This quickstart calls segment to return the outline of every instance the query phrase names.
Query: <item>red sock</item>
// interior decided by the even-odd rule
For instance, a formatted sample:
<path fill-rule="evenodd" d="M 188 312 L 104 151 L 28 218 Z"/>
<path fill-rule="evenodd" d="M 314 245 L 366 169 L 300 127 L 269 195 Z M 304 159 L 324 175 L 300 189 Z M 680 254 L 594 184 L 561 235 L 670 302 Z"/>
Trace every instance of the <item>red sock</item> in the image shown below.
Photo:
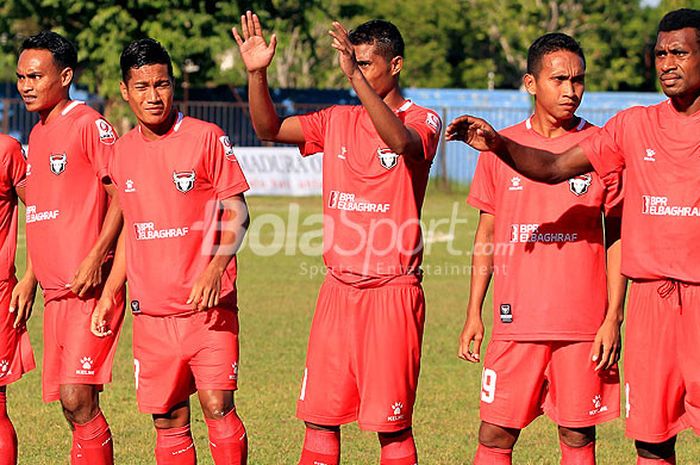
<path fill-rule="evenodd" d="M 302 453 L 299 465 L 338 465 L 340 461 L 340 431 L 319 430 L 307 427 L 305 437 Z"/>
<path fill-rule="evenodd" d="M 247 461 L 247 434 L 243 423 L 234 408 L 221 419 L 205 419 L 208 428 L 211 453 L 214 461 L 215 465 L 246 465 Z"/>
<path fill-rule="evenodd" d="M 676 459 L 675 455 L 665 459 L 651 459 L 638 456 L 637 459 L 637 465 L 676 465 Z"/>
<path fill-rule="evenodd" d="M 110 429 L 101 410 L 93 419 L 84 424 L 73 424 L 74 428 L 73 435 L 74 447 L 76 450 L 76 456 L 82 455 L 82 458 L 78 458 L 78 463 L 82 461 L 91 465 L 113 465 L 113 443 Z"/>
<path fill-rule="evenodd" d="M 473 463 L 475 465 L 512 465 L 512 449 L 489 448 L 479 443 Z"/>
<path fill-rule="evenodd" d="M 17 438 L 15 430 L 11 421 L 7 414 L 6 403 L 6 392 L 0 392 L 0 465 L 16 465 L 17 461 Z"/>
<path fill-rule="evenodd" d="M 196 453 L 189 425 L 177 428 L 161 429 L 156 429 L 157 435 L 155 453 L 157 465 L 195 465 L 197 462 L 196 457 Z"/>
<path fill-rule="evenodd" d="M 411 429 L 402 434 L 394 437 L 379 436 L 381 446 L 380 465 L 417 465 L 417 453 Z"/>
<path fill-rule="evenodd" d="M 562 454 L 560 465 L 596 465 L 595 452 L 595 440 L 586 445 L 578 448 L 572 447 L 560 441 L 560 446 Z"/>

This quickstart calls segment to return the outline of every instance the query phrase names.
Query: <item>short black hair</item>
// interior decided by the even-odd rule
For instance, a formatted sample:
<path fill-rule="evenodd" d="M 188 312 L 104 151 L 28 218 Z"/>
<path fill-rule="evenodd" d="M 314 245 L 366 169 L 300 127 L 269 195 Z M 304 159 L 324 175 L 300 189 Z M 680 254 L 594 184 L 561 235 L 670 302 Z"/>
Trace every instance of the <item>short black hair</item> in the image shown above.
<path fill-rule="evenodd" d="M 661 32 L 669 32 L 689 28 L 694 28 L 698 39 L 698 43 L 700 43 L 700 10 L 686 8 L 682 8 L 668 13 L 662 18 L 659 24 L 657 34 Z"/>
<path fill-rule="evenodd" d="M 377 53 L 390 60 L 397 56 L 403 57 L 405 44 L 398 28 L 390 22 L 378 19 L 374 19 L 361 24 L 349 33 L 349 40 L 354 45 L 371 44 L 376 45 Z"/>
<path fill-rule="evenodd" d="M 157 41 L 151 38 L 133 40 L 123 51 L 120 57 L 120 64 L 123 82 L 127 83 L 129 76 L 130 70 L 140 68 L 147 65 L 160 64 L 167 65 L 168 75 L 173 80 L 173 69 L 171 59 L 166 49 Z"/>
<path fill-rule="evenodd" d="M 549 33 L 542 36 L 535 40 L 528 49 L 527 64 L 527 74 L 537 75 L 541 69 L 542 61 L 543 57 L 548 54 L 559 51 L 569 51 L 580 56 L 583 62 L 584 70 L 586 66 L 586 60 L 583 50 L 578 42 L 567 34 L 555 32 L 557 33 Z"/>
<path fill-rule="evenodd" d="M 67 68 L 76 69 L 78 60 L 77 55 L 77 50 L 73 43 L 68 40 L 64 37 L 52 31 L 44 30 L 25 39 L 21 45 L 19 50 L 20 54 L 26 50 L 46 50 L 50 52 L 57 67 L 61 69 Z"/>

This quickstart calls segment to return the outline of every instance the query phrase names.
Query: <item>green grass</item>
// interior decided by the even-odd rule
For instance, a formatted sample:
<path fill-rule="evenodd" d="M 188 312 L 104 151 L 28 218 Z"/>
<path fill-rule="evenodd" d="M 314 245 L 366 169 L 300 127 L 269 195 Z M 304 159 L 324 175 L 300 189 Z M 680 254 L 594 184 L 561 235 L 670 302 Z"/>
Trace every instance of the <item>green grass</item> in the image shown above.
<path fill-rule="evenodd" d="M 322 275 L 310 276 L 305 271 L 322 266 L 322 258 L 285 253 L 284 249 L 272 256 L 255 256 L 247 245 L 239 257 L 239 282 L 241 333 L 240 389 L 237 394 L 237 405 L 250 434 L 250 465 L 296 465 L 303 437 L 303 424 L 294 417 L 295 403 L 299 392 L 309 327 Z M 454 256 L 449 254 L 445 242 L 434 242 L 425 257 L 427 310 L 423 360 L 414 425 L 421 463 L 427 465 L 470 464 L 476 445 L 481 367 L 469 365 L 456 357 L 458 336 L 462 326 L 468 291 L 468 255 Z M 54 465 L 67 463 L 70 435 L 57 403 L 46 405 L 41 402 L 40 372 L 39 368 L 8 389 L 10 409 L 20 440 L 20 465 Z M 127 316 L 114 369 L 114 380 L 102 397 L 102 404 L 115 436 L 116 464 L 153 464 L 154 434 L 149 416 L 138 413 L 134 395 L 131 350 L 131 318 Z M 514 464 L 556 465 L 560 462 L 555 426 L 546 418 L 540 418 L 524 431 L 514 453 Z M 477 213 L 465 205 L 463 194 L 448 195 L 430 191 L 424 210 L 425 223 L 429 225 L 432 219 L 449 218 L 455 207 L 462 222 L 456 231 L 455 248 L 466 252 L 472 242 Z M 598 428 L 598 464 L 634 464 L 634 452 L 631 441 L 623 437 L 623 421 L 619 419 Z M 343 428 L 343 464 L 377 464 L 379 449 L 375 436 L 350 425 Z M 248 199 L 254 217 L 270 212 L 287 217 L 290 201 L 300 206 L 300 224 L 307 216 L 321 212 L 321 199 L 253 198 Z M 206 428 L 195 401 L 192 420 L 201 464 L 211 464 L 206 437 Z M 687 431 L 680 436 L 678 463 L 697 463 L 700 456 L 700 443 Z M 29 327 L 37 361 L 41 360 L 41 305 L 37 305 Z M 249 239 L 270 245 L 274 227 L 268 223 L 266 227 L 253 231 Z M 488 326 L 491 320 L 490 297 L 484 312 Z M 18 251 L 18 261 L 23 262 L 24 249 Z M 443 225 L 436 231 L 447 234 L 447 226 Z"/>

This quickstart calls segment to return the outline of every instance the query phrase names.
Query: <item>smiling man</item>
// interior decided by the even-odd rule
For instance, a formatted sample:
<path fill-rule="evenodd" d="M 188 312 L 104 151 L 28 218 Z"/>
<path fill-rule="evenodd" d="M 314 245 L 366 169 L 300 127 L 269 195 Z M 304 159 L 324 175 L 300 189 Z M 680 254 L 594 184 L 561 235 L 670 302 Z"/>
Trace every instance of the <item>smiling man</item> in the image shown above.
<path fill-rule="evenodd" d="M 559 154 L 527 146 L 497 132 L 483 120 L 469 116 L 458 117 L 447 129 L 447 140 L 463 140 L 479 150 L 489 150 L 518 171 L 535 180 L 556 183 L 594 169 L 605 183 L 615 182 L 621 172 L 625 173 L 625 201 L 622 220 L 622 273 L 632 279 L 626 331 L 625 361 L 627 435 L 635 439 L 639 465 L 675 464 L 675 441 L 678 431 L 691 427 L 700 434 L 700 347 L 697 342 L 700 337 L 700 248 L 700 141 L 700 10 L 681 9 L 666 14 L 659 24 L 655 49 L 656 70 L 662 89 L 669 99 L 657 105 L 631 108 L 615 115 L 600 132 Z"/>

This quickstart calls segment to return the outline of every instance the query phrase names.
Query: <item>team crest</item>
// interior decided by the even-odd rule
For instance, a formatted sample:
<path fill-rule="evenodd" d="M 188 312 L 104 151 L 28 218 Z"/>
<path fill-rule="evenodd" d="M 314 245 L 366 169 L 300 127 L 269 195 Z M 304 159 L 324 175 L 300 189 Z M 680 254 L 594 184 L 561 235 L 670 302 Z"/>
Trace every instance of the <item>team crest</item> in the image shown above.
<path fill-rule="evenodd" d="M 571 192 L 577 196 L 581 196 L 587 193 L 589 188 L 592 183 L 592 176 L 589 174 L 584 174 L 569 179 L 569 188 Z"/>
<path fill-rule="evenodd" d="M 106 145 L 111 145 L 115 143 L 116 139 L 114 130 L 110 124 L 104 119 L 98 119 L 94 122 L 98 130 L 100 142 Z"/>
<path fill-rule="evenodd" d="M 386 170 L 390 169 L 396 166 L 398 162 L 399 155 L 395 153 L 388 148 L 378 148 L 377 152 L 380 163 Z"/>
<path fill-rule="evenodd" d="M 173 181 L 178 191 L 186 193 L 193 189 L 195 182 L 195 171 L 193 170 L 187 171 L 173 172 Z"/>
<path fill-rule="evenodd" d="M 64 172 L 67 164 L 67 156 L 65 152 L 61 154 L 52 154 L 49 156 L 50 162 L 50 171 L 56 175 L 59 175 Z"/>

